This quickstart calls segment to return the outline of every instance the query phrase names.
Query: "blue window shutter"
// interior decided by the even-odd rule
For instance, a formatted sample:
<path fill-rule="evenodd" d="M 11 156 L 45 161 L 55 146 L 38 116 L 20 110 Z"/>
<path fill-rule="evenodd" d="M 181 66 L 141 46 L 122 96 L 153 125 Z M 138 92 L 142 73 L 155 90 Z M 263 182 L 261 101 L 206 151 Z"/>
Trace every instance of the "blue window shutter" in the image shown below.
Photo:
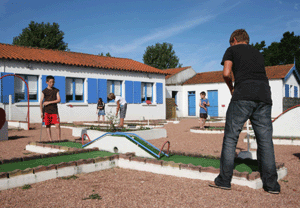
<path fill-rule="evenodd" d="M 42 92 L 46 87 L 47 89 L 48 84 L 47 86 L 46 79 L 47 75 L 42 75 Z"/>
<path fill-rule="evenodd" d="M 298 87 L 296 86 L 294 86 L 294 97 L 297 98 L 298 98 Z"/>
<path fill-rule="evenodd" d="M 105 103 L 107 103 L 107 80 L 105 79 L 98 79 L 98 98 L 102 98 L 102 101 Z"/>
<path fill-rule="evenodd" d="M 88 81 L 88 103 L 97 103 L 98 97 L 97 83 L 97 79 L 92 78 L 88 78 L 87 83 Z"/>
<path fill-rule="evenodd" d="M 134 97 L 133 95 L 134 99 L 134 103 L 138 104 L 141 103 L 141 82 L 137 81 L 134 81 L 133 84 L 134 88 L 133 93 Z"/>
<path fill-rule="evenodd" d="M 15 99 L 14 96 L 14 76 L 8 76 L 1 79 L 1 102 L 5 104 L 8 104 L 9 102 L 9 95 L 12 95 L 12 102 L 13 104 Z M 1 73 L 1 77 L 8 74 L 14 74 L 12 73 L 3 73 L 5 72 Z"/>
<path fill-rule="evenodd" d="M 157 104 L 163 104 L 163 83 L 156 83 L 156 92 L 157 100 L 156 98 Z"/>
<path fill-rule="evenodd" d="M 287 84 L 285 84 L 285 97 L 289 97 L 289 85 Z"/>
<path fill-rule="evenodd" d="M 134 103 L 133 100 L 134 102 L 133 97 L 134 99 L 133 90 L 133 81 L 125 81 L 125 99 L 127 103 Z"/>
<path fill-rule="evenodd" d="M 66 94 L 65 89 L 66 83 L 65 85 L 66 81 L 66 78 L 61 76 L 54 76 L 55 83 L 54 86 L 55 88 L 59 89 L 59 93 L 61 98 L 61 103 L 66 103 Z"/>

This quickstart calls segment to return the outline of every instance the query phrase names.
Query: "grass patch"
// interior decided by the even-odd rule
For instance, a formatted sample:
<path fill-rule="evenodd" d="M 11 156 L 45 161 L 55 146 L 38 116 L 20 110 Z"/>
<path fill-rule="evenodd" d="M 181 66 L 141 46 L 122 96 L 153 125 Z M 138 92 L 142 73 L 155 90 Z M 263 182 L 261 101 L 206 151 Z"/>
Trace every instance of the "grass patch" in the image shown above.
<path fill-rule="evenodd" d="M 47 144 L 60 146 L 64 146 L 72 148 L 78 148 L 83 149 L 82 146 L 82 144 L 81 143 L 71 142 L 59 142 L 55 143 L 47 143 Z"/>
<path fill-rule="evenodd" d="M 90 195 L 88 196 L 90 197 L 84 198 L 81 200 L 94 199 L 100 200 L 103 198 L 97 194 L 92 194 Z"/>
<path fill-rule="evenodd" d="M 21 187 L 23 188 L 21 189 L 26 190 L 32 188 L 31 185 L 27 184 Z"/>
<path fill-rule="evenodd" d="M 47 166 L 53 164 L 58 164 L 62 162 L 66 162 L 75 161 L 82 159 L 86 159 L 99 157 L 110 156 L 116 153 L 112 153 L 103 151 L 92 151 L 94 152 L 78 153 L 80 154 L 65 155 L 47 158 L 44 158 L 26 161 L 4 164 L 0 165 L 0 172 L 9 172 L 17 169 L 24 170 L 27 168 L 33 168 L 42 165 Z"/>
<path fill-rule="evenodd" d="M 176 163 L 190 164 L 188 163 L 190 163 L 196 166 L 201 165 L 199 166 L 205 167 L 209 167 L 211 166 L 218 169 L 220 168 L 220 160 L 218 159 L 214 159 L 202 157 L 192 157 L 180 155 L 170 155 L 170 157 L 163 156 L 159 159 L 158 160 L 168 161 L 172 161 Z M 254 171 L 258 171 L 258 165 L 256 160 L 246 160 L 248 159 L 243 160 L 239 159 L 235 159 L 234 168 L 236 170 L 240 172 L 247 172 L 250 174 Z"/>

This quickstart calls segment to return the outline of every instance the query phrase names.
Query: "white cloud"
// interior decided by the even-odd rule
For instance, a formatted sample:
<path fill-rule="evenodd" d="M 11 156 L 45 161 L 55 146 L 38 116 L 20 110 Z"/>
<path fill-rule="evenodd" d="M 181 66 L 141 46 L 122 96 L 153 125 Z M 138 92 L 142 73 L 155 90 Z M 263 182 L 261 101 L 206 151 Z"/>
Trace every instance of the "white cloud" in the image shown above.
<path fill-rule="evenodd" d="M 168 28 L 156 29 L 157 31 L 151 34 L 135 40 L 132 43 L 121 46 L 117 45 L 112 45 L 108 46 L 109 50 L 113 52 L 111 53 L 117 54 L 122 53 L 126 53 L 134 50 L 146 43 L 155 40 L 159 40 L 167 38 L 173 36 L 190 29 L 206 22 L 207 22 L 213 18 L 215 17 L 210 15 L 209 15 L 204 17 L 200 17 L 196 19 L 190 20 L 183 22 L 175 24 L 175 25 Z"/>
<path fill-rule="evenodd" d="M 297 2 L 294 6 L 294 9 L 298 10 L 299 3 L 298 5 Z"/>

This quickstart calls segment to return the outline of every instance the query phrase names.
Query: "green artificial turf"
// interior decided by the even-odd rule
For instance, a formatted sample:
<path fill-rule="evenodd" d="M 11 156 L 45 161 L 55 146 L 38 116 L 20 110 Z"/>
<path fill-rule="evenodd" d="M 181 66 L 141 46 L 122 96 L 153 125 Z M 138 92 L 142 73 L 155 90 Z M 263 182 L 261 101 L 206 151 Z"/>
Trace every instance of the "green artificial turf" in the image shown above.
<path fill-rule="evenodd" d="M 216 159 L 203 158 L 199 157 L 192 157 L 180 155 L 170 155 L 170 157 L 163 156 L 158 160 L 171 161 L 178 163 L 188 164 L 190 163 L 196 166 L 200 165 L 200 166 L 204 167 L 208 167 L 211 166 L 218 169 L 219 167 L 220 169 L 220 160 Z M 240 172 L 249 172 L 250 175 L 253 171 L 257 171 L 258 169 L 257 163 L 256 161 L 246 160 L 236 160 L 234 165 L 236 170 Z"/>
<path fill-rule="evenodd" d="M 79 148 L 83 149 L 82 146 L 82 144 L 81 143 L 69 142 L 60 142 L 56 143 L 47 143 L 51 145 L 64 146 L 74 148 Z"/>
<path fill-rule="evenodd" d="M 116 154 L 114 153 L 107 152 L 101 151 L 92 151 L 94 152 L 78 153 L 80 154 L 65 155 L 53 157 L 37 159 L 27 161 L 19 162 L 4 164 L 0 165 L 0 172 L 7 172 L 12 171 L 17 169 L 24 170 L 27 168 L 33 168 L 42 165 L 47 166 L 51 164 L 58 164 L 62 162 L 66 162 L 75 161 L 82 159 L 86 159 L 99 157 L 110 156 Z"/>

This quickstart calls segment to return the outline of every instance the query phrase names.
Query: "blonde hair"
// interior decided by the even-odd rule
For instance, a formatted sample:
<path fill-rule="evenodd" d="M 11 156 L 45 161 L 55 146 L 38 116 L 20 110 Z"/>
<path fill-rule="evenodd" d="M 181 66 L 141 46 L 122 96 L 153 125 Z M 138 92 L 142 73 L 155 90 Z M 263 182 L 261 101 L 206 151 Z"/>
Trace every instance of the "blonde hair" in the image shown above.
<path fill-rule="evenodd" d="M 111 100 L 115 99 L 115 97 L 114 93 L 110 93 L 108 96 L 109 99 Z"/>
<path fill-rule="evenodd" d="M 248 45 L 250 40 L 248 33 L 243 29 L 238 29 L 234 31 L 231 35 L 229 42 L 230 43 L 234 42 L 234 37 L 237 41 L 238 42 L 246 42 Z"/>

